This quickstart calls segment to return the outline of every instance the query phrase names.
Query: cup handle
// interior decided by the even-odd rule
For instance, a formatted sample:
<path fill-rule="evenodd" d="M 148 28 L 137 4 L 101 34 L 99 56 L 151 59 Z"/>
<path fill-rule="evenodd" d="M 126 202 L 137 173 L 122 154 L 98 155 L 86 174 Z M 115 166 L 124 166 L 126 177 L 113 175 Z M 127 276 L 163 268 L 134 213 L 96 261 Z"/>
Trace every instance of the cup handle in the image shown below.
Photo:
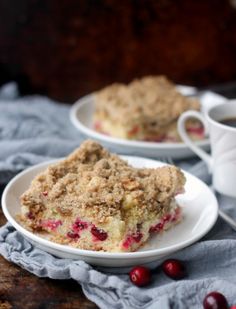
<path fill-rule="evenodd" d="M 209 172 L 212 172 L 212 157 L 203 150 L 192 141 L 188 135 L 187 131 L 186 130 L 186 121 L 190 118 L 195 118 L 197 119 L 203 124 L 204 128 L 205 135 L 209 134 L 208 133 L 208 126 L 206 121 L 204 117 L 200 112 L 194 111 L 189 111 L 185 112 L 179 117 L 178 122 L 178 130 L 180 135 L 182 139 L 189 147 L 191 149 L 207 164 Z"/>

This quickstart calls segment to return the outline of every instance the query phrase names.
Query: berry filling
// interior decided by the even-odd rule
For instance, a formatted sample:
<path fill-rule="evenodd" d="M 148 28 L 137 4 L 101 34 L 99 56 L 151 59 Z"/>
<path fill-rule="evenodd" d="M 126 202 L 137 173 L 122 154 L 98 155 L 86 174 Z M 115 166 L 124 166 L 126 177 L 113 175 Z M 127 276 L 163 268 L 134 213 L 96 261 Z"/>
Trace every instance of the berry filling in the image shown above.
<path fill-rule="evenodd" d="M 163 221 L 166 222 L 170 221 L 171 217 L 172 217 L 171 214 L 168 214 L 163 217 Z"/>
<path fill-rule="evenodd" d="M 35 219 L 35 217 L 33 213 L 32 212 L 28 212 L 26 216 L 28 217 L 26 218 L 29 218 L 31 220 Z"/>
<path fill-rule="evenodd" d="M 95 226 L 92 226 L 91 230 L 91 234 L 95 237 L 95 240 L 99 240 L 102 241 L 106 240 L 108 236 L 106 232 L 104 230 L 100 229 Z"/>
<path fill-rule="evenodd" d="M 130 137 L 136 135 L 140 129 L 139 126 L 134 126 L 132 129 L 127 132 Z"/>
<path fill-rule="evenodd" d="M 156 224 L 150 227 L 149 231 L 150 233 L 155 232 L 160 232 L 165 229 L 165 227 L 168 223 L 178 221 L 180 218 L 181 214 L 181 210 L 178 206 L 178 208 L 176 208 L 174 213 L 172 214 L 167 214 Z"/>
<path fill-rule="evenodd" d="M 88 228 L 89 223 L 84 221 L 79 220 L 81 219 L 76 219 L 75 223 L 72 225 L 72 228 L 74 232 L 78 232 Z"/>
<path fill-rule="evenodd" d="M 100 240 L 98 241 L 103 241 L 107 239 L 108 235 L 107 234 L 104 230 L 97 228 L 96 226 L 89 222 L 83 221 L 79 218 L 78 217 L 72 225 L 72 230 L 67 233 L 67 237 L 68 237 L 75 240 L 81 237 L 80 233 L 81 233 L 90 227 L 91 227 L 90 231 L 94 238 L 92 239 L 95 241 Z"/>
<path fill-rule="evenodd" d="M 136 231 L 138 232 L 132 234 L 132 237 L 136 243 L 140 242 L 143 236 L 143 235 L 140 231 Z"/>
<path fill-rule="evenodd" d="M 98 121 L 97 120 L 94 124 L 94 129 L 99 132 L 105 135 L 109 136 L 111 135 L 107 132 L 103 130 L 102 123 Z"/>
<path fill-rule="evenodd" d="M 78 217 L 72 225 L 72 230 L 67 233 L 67 237 L 72 238 L 70 239 L 75 239 L 75 240 L 79 238 L 80 238 L 80 234 L 79 233 L 84 230 L 87 229 L 90 224 L 89 222 L 83 221 L 79 218 Z"/>
<path fill-rule="evenodd" d="M 148 137 L 144 139 L 144 141 L 153 142 L 177 142 L 177 139 L 176 138 L 172 136 L 168 136 L 167 134 L 163 134 L 162 136 L 156 137 Z"/>
<path fill-rule="evenodd" d="M 131 246 L 135 243 L 139 243 L 141 240 L 143 236 L 143 235 L 140 231 L 136 231 L 138 232 L 133 233 L 130 235 L 128 235 L 122 245 L 125 249 L 129 248 Z"/>
<path fill-rule="evenodd" d="M 62 221 L 60 220 L 52 219 L 48 219 L 46 220 L 42 220 L 41 223 L 41 227 L 46 228 L 47 228 L 53 231 L 57 229 L 61 224 L 62 226 Z"/>
<path fill-rule="evenodd" d="M 179 207 L 175 209 L 174 213 L 169 213 L 164 216 L 158 223 L 150 227 L 149 232 L 150 233 L 158 233 L 164 230 L 166 226 L 168 223 L 178 221 L 181 215 L 181 210 Z M 123 248 L 126 249 L 130 248 L 134 243 L 139 243 L 141 240 L 143 236 L 143 235 L 139 230 L 134 233 L 127 235 L 123 243 L 122 244 Z"/>
<path fill-rule="evenodd" d="M 101 122 L 97 121 L 94 123 L 94 126 L 95 130 L 101 130 L 102 128 Z"/>
<path fill-rule="evenodd" d="M 161 142 L 165 141 L 166 137 L 165 135 L 161 135 L 163 136 L 155 137 L 148 137 L 144 138 L 144 141 L 151 142 Z"/>
<path fill-rule="evenodd" d="M 158 232 L 162 231 L 164 227 L 164 223 L 168 221 L 163 221 L 165 222 L 161 222 L 155 225 L 150 227 L 149 231 L 150 233 L 153 232 Z"/>
<path fill-rule="evenodd" d="M 67 238 L 68 237 L 72 239 L 76 239 L 80 238 L 79 234 L 75 232 L 71 231 L 70 230 L 67 234 Z"/>
<path fill-rule="evenodd" d="M 204 130 L 203 126 L 194 127 L 194 126 L 192 127 L 188 127 L 187 130 L 188 133 L 198 135 L 200 137 L 204 137 Z"/>

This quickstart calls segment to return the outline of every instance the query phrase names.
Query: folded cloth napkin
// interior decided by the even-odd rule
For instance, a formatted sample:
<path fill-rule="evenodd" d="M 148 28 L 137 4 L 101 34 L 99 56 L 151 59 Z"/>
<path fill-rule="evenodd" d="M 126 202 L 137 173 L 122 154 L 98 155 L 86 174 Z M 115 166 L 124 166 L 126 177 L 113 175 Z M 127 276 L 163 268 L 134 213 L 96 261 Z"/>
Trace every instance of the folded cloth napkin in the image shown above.
<path fill-rule="evenodd" d="M 154 268 L 152 282 L 148 287 L 138 288 L 131 284 L 127 274 L 117 274 L 111 269 L 104 269 L 93 267 L 82 261 L 57 258 L 39 249 L 31 244 L 9 224 L 0 228 L 0 254 L 8 260 L 17 264 L 38 276 L 59 279 L 68 279 L 72 278 L 80 283 L 86 296 L 97 304 L 101 309 L 130 309 L 134 308 L 153 309 L 177 309 L 202 308 L 202 300 L 207 293 L 215 290 L 223 293 L 231 304 L 236 301 L 236 274 L 235 270 L 236 258 L 236 247 L 235 232 L 219 218 L 217 223 L 207 235 L 197 243 L 170 256 L 183 260 L 188 270 L 188 277 L 179 281 L 174 281 L 166 277 L 159 269 L 160 261 L 151 264 L 150 267 Z M 64 156 L 77 147 L 84 138 L 71 125 L 68 117 L 69 107 L 63 104 L 59 105 L 44 97 L 34 96 L 19 98 L 15 84 L 8 84 L 0 90 L 0 182 L 5 183 L 19 171 L 29 166 L 51 158 Z M 195 159 L 177 163 L 209 184 L 210 179 L 205 164 Z M 218 195 L 219 205 L 232 216 L 236 217 L 235 200 Z M 212 101 L 212 96 L 208 94 L 208 101 Z"/>

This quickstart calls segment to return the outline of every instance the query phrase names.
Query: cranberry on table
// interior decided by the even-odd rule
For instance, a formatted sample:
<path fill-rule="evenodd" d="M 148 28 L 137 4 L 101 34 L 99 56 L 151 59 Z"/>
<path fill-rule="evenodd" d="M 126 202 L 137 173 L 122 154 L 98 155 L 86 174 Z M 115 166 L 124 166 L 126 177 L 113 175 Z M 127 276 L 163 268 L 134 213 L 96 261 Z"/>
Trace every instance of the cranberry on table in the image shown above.
<path fill-rule="evenodd" d="M 214 291 L 206 295 L 205 299 L 204 297 L 203 305 L 204 309 L 226 309 L 228 308 L 228 304 L 226 299 L 224 295 L 218 292 Z"/>
<path fill-rule="evenodd" d="M 164 261 L 162 265 L 162 268 L 165 274 L 171 278 L 174 279 L 181 279 L 185 277 L 186 275 L 186 269 L 182 262 L 178 260 L 174 259 L 169 259 L 165 261 Z"/>
<path fill-rule="evenodd" d="M 146 268 L 148 267 L 140 266 L 136 266 L 129 272 L 129 276 L 132 283 L 140 287 L 148 285 L 151 281 L 151 274 L 150 269 Z"/>

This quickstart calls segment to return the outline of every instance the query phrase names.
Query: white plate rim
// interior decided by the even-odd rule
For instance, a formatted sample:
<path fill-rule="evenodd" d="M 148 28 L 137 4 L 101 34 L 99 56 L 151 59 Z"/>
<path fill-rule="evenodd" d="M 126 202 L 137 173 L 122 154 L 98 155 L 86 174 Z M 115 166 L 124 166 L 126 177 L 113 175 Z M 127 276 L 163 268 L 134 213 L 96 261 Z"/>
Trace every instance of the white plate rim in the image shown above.
<path fill-rule="evenodd" d="M 93 104 L 94 98 L 93 100 L 94 95 L 93 93 L 82 97 L 75 102 L 70 109 L 69 116 L 72 123 L 77 129 L 86 135 L 97 139 L 104 142 L 111 143 L 122 146 L 134 147 L 143 149 L 144 148 L 158 150 L 164 149 L 168 150 L 179 149 L 179 150 L 184 149 L 188 149 L 188 146 L 184 143 L 169 143 L 147 142 L 143 141 L 127 140 L 119 138 L 108 136 L 104 134 L 98 132 L 80 122 L 77 116 L 77 114 L 82 107 L 87 104 Z M 205 147 L 209 145 L 209 139 L 205 139 L 202 141 L 196 141 L 196 145 L 200 147 Z"/>
<path fill-rule="evenodd" d="M 79 256 L 92 257 L 108 259 L 118 259 L 122 258 L 129 259 L 135 259 L 149 257 L 158 257 L 160 255 L 168 254 L 177 251 L 186 247 L 194 243 L 208 233 L 214 225 L 218 217 L 218 208 L 219 208 L 217 200 L 215 196 L 207 185 L 195 176 L 183 170 L 184 174 L 189 177 L 193 177 L 195 180 L 200 182 L 210 194 L 213 199 L 214 203 L 214 213 L 212 214 L 211 223 L 200 233 L 187 240 L 181 242 L 174 245 L 169 246 L 159 249 L 153 249 L 144 251 L 128 252 L 119 253 L 113 252 L 102 252 L 98 251 L 86 250 L 75 248 L 65 245 L 58 244 L 43 238 L 34 234 L 26 229 L 17 222 L 11 215 L 8 210 L 8 207 L 6 201 L 8 193 L 11 188 L 13 184 L 21 179 L 21 177 L 35 169 L 46 166 L 50 164 L 58 162 L 61 158 L 48 161 L 35 165 L 23 171 L 18 174 L 8 183 L 3 192 L 1 201 L 2 205 L 2 209 L 5 216 L 15 229 L 28 238 L 37 243 L 41 244 L 46 247 L 49 247 L 55 250 L 68 253 Z M 155 164 L 167 165 L 157 160 L 150 159 L 134 156 L 130 156 L 122 155 L 121 157 L 125 159 L 139 159 L 152 162 Z"/>

